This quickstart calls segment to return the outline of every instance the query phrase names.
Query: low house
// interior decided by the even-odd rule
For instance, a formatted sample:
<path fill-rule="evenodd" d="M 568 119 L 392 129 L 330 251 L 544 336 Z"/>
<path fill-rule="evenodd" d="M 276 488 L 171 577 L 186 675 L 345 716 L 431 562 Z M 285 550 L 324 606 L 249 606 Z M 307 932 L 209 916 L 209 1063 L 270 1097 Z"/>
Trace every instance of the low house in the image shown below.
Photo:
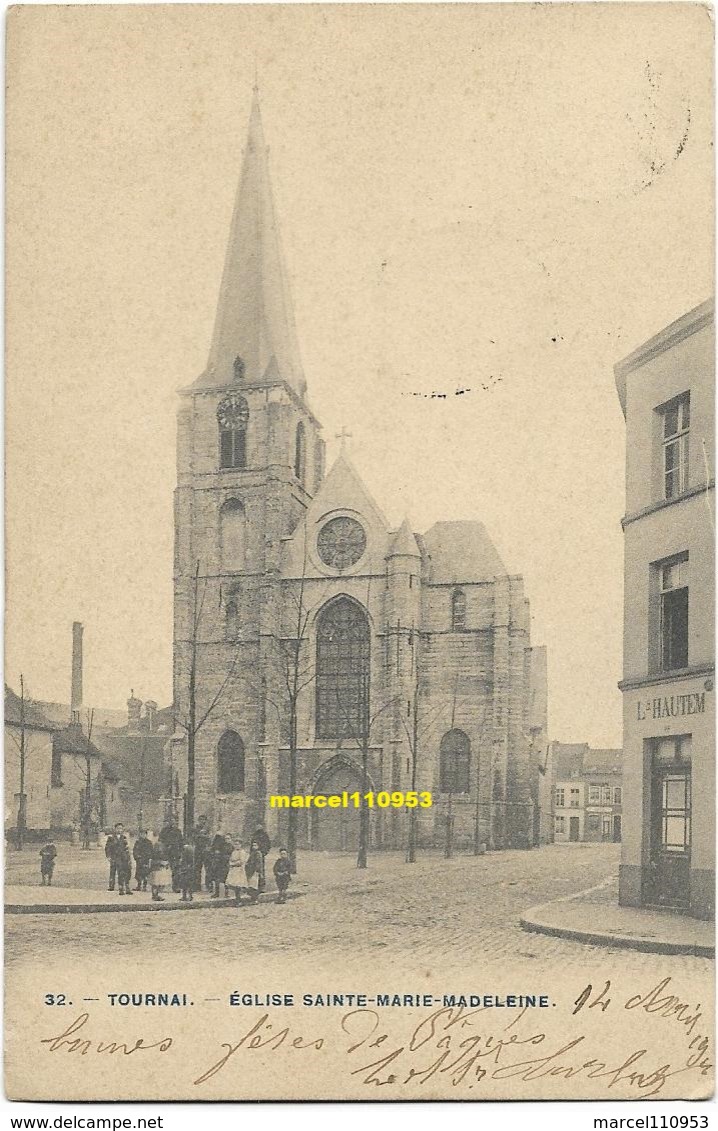
<path fill-rule="evenodd" d="M 36 705 L 17 695 L 9 686 L 5 685 L 5 714 L 4 737 L 5 759 L 5 833 L 13 842 L 16 838 L 21 803 L 21 791 L 25 794 L 25 829 L 49 830 L 50 826 L 50 786 L 53 757 L 53 737 L 55 726 Z"/>
<path fill-rule="evenodd" d="M 593 749 L 587 743 L 568 744 L 553 742 L 551 751 L 554 780 L 554 842 L 585 842 L 620 841 L 622 832 L 622 751 L 615 749 Z"/>

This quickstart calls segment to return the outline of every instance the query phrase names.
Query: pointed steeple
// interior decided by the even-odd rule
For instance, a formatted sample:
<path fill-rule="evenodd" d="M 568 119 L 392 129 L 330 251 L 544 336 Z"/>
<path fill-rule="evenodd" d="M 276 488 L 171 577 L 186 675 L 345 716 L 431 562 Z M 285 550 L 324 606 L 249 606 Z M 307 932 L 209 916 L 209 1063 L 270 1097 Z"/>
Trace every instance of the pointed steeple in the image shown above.
<path fill-rule="evenodd" d="M 281 376 L 302 396 L 306 390 L 270 181 L 267 151 L 262 125 L 258 93 L 255 85 L 241 176 L 234 207 L 207 370 L 195 383 L 195 387 L 229 385 L 239 380 L 250 382 Z"/>
<path fill-rule="evenodd" d="M 404 519 L 399 529 L 395 533 L 391 542 L 388 556 L 408 556 L 421 557 L 420 550 L 407 515 Z"/>

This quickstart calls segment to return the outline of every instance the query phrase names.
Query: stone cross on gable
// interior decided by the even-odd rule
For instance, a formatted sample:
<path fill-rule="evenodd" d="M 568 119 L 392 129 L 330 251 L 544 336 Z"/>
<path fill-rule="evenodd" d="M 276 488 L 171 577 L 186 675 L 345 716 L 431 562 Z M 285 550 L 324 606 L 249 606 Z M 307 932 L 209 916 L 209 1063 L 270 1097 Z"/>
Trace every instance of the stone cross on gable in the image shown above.
<path fill-rule="evenodd" d="M 335 438 L 339 439 L 341 445 L 340 450 L 341 454 L 344 454 L 346 450 L 346 440 L 352 437 L 352 433 L 347 430 L 343 425 L 341 431 L 335 434 Z"/>

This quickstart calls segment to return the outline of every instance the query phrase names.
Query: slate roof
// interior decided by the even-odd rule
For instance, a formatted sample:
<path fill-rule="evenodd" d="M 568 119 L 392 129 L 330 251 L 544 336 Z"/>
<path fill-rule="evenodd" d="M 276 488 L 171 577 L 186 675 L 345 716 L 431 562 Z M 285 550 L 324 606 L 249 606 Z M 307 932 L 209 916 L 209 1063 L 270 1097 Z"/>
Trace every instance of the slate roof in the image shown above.
<path fill-rule="evenodd" d="M 24 717 L 25 725 L 31 728 L 52 731 L 56 730 L 56 725 L 44 715 L 40 708 L 30 700 L 25 699 L 24 706 Z M 21 725 L 21 699 L 6 683 L 5 688 L 5 722 L 12 725 Z"/>
<path fill-rule="evenodd" d="M 623 768 L 623 749 L 595 749 L 589 747 L 583 761 L 583 774 L 602 774 L 621 773 Z"/>
<path fill-rule="evenodd" d="M 578 744 L 568 744 L 555 742 L 553 752 L 554 777 L 557 782 L 581 777 L 584 756 L 588 750 L 588 744 L 584 743 Z"/>
<path fill-rule="evenodd" d="M 445 583 L 458 584 L 493 580 L 496 576 L 506 576 L 507 570 L 482 523 L 474 521 L 438 521 L 423 535 L 422 544 L 430 558 L 429 581 L 433 583 Z"/>
<path fill-rule="evenodd" d="M 207 369 L 195 382 L 191 389 L 235 385 L 234 364 L 236 357 L 242 358 L 244 370 L 236 388 L 241 388 L 241 379 L 251 383 L 275 380 L 279 375 L 301 396 L 306 388 L 270 181 L 267 154 L 257 93 L 255 89 L 240 180 L 234 207 Z"/>
<path fill-rule="evenodd" d="M 563 781 L 581 777 L 622 773 L 623 752 L 619 749 L 592 748 L 587 744 L 568 744 L 555 742 L 553 751 L 554 763 L 554 776 L 556 781 Z"/>

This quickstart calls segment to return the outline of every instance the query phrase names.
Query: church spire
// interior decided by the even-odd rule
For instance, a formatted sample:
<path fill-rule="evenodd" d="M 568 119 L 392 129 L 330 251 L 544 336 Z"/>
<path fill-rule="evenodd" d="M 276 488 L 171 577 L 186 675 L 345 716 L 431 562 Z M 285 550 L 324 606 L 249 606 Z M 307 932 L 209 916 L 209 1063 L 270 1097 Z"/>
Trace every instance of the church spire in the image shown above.
<path fill-rule="evenodd" d="M 207 369 L 194 385 L 199 386 L 232 385 L 238 380 L 259 381 L 266 377 L 285 379 L 301 396 L 306 390 L 270 182 L 267 153 L 262 124 L 256 79 L 240 181 L 234 207 Z"/>

